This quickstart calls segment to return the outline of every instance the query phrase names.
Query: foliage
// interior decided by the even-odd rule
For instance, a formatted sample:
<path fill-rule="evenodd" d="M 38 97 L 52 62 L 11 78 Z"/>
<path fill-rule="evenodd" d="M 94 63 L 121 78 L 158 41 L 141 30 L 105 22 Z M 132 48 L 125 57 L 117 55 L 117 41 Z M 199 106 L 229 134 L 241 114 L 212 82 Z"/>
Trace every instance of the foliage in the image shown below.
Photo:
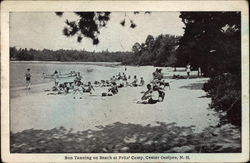
<path fill-rule="evenodd" d="M 193 126 L 185 127 L 179 127 L 174 123 L 166 124 L 159 121 L 157 126 L 151 126 L 149 125 L 145 126 L 133 124 L 125 124 L 117 122 L 106 126 L 96 126 L 99 130 L 89 130 L 73 132 L 62 127 L 49 130 L 33 130 L 35 129 L 26 130 L 14 134 L 10 133 L 10 149 L 12 153 L 223 153 L 228 152 L 232 153 L 241 151 L 240 130 L 231 125 L 226 125 L 219 127 L 209 127 L 200 133 L 193 132 Z"/>
<path fill-rule="evenodd" d="M 66 25 L 63 30 L 63 34 L 68 37 L 73 36 L 77 36 L 77 41 L 81 43 L 82 38 L 85 37 L 92 39 L 93 43 L 93 45 L 97 45 L 99 42 L 98 36 L 100 33 L 100 29 L 106 26 L 109 20 L 110 20 L 110 16 L 111 12 L 74 12 L 75 14 L 78 18 L 77 19 L 73 21 L 69 21 L 67 18 L 65 22 Z M 119 23 L 123 26 L 125 26 L 125 24 L 130 24 L 130 28 L 136 28 L 137 25 L 134 22 L 134 21 L 127 16 L 125 11 L 124 19 Z M 54 12 L 57 16 L 61 17 L 63 16 L 63 12 Z M 141 12 L 136 11 L 132 13 L 134 14 L 138 14 Z M 151 13 L 147 11 L 143 13 L 145 14 L 149 14 Z M 125 23 L 128 22 L 130 23 Z"/>
<path fill-rule="evenodd" d="M 180 37 L 176 36 L 168 35 L 160 35 L 154 39 L 153 35 L 148 35 L 144 43 L 141 44 L 137 42 L 133 45 L 132 50 L 134 52 L 111 52 L 107 51 L 97 52 L 88 52 L 84 50 L 67 50 L 61 49 L 56 51 L 45 49 L 41 50 L 29 49 L 16 49 L 16 47 L 10 47 L 10 60 L 23 60 L 30 61 L 28 60 L 43 61 L 62 61 L 97 62 L 121 62 L 127 65 L 143 65 L 166 66 L 171 66 L 175 63 L 176 59 L 175 55 L 177 45 Z"/>
<path fill-rule="evenodd" d="M 241 125 L 241 35 L 240 12 L 181 12 L 180 18 L 185 25 L 185 32 L 179 43 L 179 47 L 177 50 L 177 65 L 184 66 L 189 62 L 194 67 L 200 67 L 204 75 L 211 78 L 204 86 L 204 90 L 212 97 L 212 102 L 211 107 L 217 111 L 222 112 L 221 117 L 222 123 L 228 121 L 239 126 Z"/>
<path fill-rule="evenodd" d="M 218 112 L 220 113 L 221 121 L 222 124 L 229 122 L 230 122 L 235 125 L 240 126 L 241 124 L 241 84 L 240 75 L 224 74 L 222 75 L 218 75 L 212 78 L 207 82 L 209 83 L 205 83 L 203 89 L 208 92 L 208 95 L 212 97 L 212 101 L 211 106 L 213 108 Z"/>
<path fill-rule="evenodd" d="M 52 50 L 45 49 L 41 50 L 29 49 L 16 49 L 15 47 L 11 47 L 10 50 L 10 60 L 36 61 L 68 61 L 89 62 L 121 62 L 126 58 L 132 55 L 132 53 L 130 52 L 110 52 L 106 51 L 98 52 L 90 52 L 83 50 L 66 50 L 62 49 L 54 51 Z"/>
<path fill-rule="evenodd" d="M 144 43 L 139 44 L 138 42 L 133 45 L 132 50 L 134 53 L 135 57 L 134 64 L 143 65 L 165 66 L 173 66 L 176 60 L 175 56 L 176 48 L 178 44 L 178 40 L 181 38 L 179 36 L 167 35 L 160 35 L 155 38 L 151 35 L 148 35 Z"/>
<path fill-rule="evenodd" d="M 177 55 L 178 61 L 177 65 L 184 66 L 189 63 L 194 67 L 201 67 L 202 71 L 203 71 L 205 76 L 211 76 L 211 69 L 219 73 L 229 72 L 236 71 L 233 73 L 239 73 L 240 69 L 240 45 L 241 41 L 240 28 L 240 12 L 181 12 L 180 17 L 185 25 L 185 32 L 183 36 L 180 40 L 180 42 Z"/>

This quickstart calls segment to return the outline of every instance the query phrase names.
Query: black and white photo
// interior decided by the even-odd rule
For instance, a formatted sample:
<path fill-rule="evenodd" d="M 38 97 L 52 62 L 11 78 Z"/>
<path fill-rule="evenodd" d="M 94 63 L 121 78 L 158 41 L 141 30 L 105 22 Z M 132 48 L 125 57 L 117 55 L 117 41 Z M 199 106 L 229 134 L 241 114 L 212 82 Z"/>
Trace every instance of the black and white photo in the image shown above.
<path fill-rule="evenodd" d="M 7 135 L 9 155 L 22 154 L 65 154 L 61 161 L 126 161 L 130 162 L 167 161 L 183 162 L 190 161 L 190 154 L 241 154 L 246 152 L 245 148 L 246 128 L 249 101 L 245 101 L 249 94 L 244 94 L 245 82 L 245 48 L 248 31 L 245 22 L 245 11 L 239 10 L 212 10 L 188 11 L 183 9 L 173 11 L 143 10 L 96 10 L 82 10 L 24 11 L 9 11 L 9 39 L 8 54 L 1 53 L 7 60 L 8 69 L 2 68 L 1 74 L 8 73 L 8 92 L 9 104 L 3 104 L 8 111 L 8 130 L 4 130 Z M 6 80 L 2 74 L 1 80 L 3 92 Z M 237 158 L 240 160 L 249 159 L 249 155 Z M 112 154 L 98 156 L 90 154 Z"/>

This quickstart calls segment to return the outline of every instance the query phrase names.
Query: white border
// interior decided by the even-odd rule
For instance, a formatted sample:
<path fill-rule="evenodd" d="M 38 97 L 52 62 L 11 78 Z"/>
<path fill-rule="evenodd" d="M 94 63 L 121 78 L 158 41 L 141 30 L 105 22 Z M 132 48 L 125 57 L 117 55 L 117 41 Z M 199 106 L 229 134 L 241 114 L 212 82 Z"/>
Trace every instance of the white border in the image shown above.
<path fill-rule="evenodd" d="M 249 19 L 248 15 L 249 10 L 247 1 L 154 1 L 94 1 L 16 1 L 3 1 L 1 4 L 1 70 L 1 138 L 1 153 L 3 162 L 73 162 L 71 161 L 64 160 L 64 156 L 83 156 L 120 155 L 135 156 L 146 155 L 144 154 L 10 154 L 9 147 L 9 54 L 9 12 L 35 12 L 42 11 L 46 12 L 63 11 L 241 11 L 242 15 L 242 88 L 243 86 L 242 95 L 242 153 L 216 154 L 149 154 L 152 155 L 168 155 L 175 156 L 186 155 L 190 156 L 191 160 L 185 160 L 185 162 L 247 162 L 249 159 L 249 85 Z M 149 162 L 164 162 L 164 160 L 150 160 Z M 83 162 L 83 160 L 72 160 L 75 162 Z M 112 160 L 105 160 L 105 162 L 112 162 Z M 174 161 L 169 160 L 166 162 L 176 162 L 176 160 Z M 139 162 L 137 159 L 131 162 Z M 93 160 L 87 162 L 98 162 Z M 115 162 L 122 162 L 119 160 Z"/>

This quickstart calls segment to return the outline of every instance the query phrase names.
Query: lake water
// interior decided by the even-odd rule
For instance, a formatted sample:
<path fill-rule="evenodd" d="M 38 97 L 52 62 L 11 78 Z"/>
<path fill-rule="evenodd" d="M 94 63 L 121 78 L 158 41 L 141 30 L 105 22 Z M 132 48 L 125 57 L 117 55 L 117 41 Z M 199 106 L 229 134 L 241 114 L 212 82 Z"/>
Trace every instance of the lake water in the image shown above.
<path fill-rule="evenodd" d="M 83 78 L 84 82 L 90 81 L 92 82 L 96 80 L 105 80 L 110 79 L 114 75 L 118 74 L 119 72 L 126 72 L 127 76 L 130 75 L 132 76 L 136 74 L 138 78 L 142 77 L 146 80 L 152 78 L 152 73 L 155 69 L 154 67 L 150 66 L 136 67 L 138 66 L 126 66 L 127 70 L 125 71 L 125 66 L 119 63 L 97 62 L 93 63 L 89 62 L 51 62 L 10 62 L 10 88 L 15 87 L 24 86 L 25 82 L 24 74 L 27 68 L 31 68 L 32 80 L 32 85 L 37 84 L 49 82 L 54 81 L 51 79 L 43 79 L 42 73 L 48 74 L 52 74 L 56 70 L 62 73 L 68 73 L 72 71 L 80 72 Z"/>

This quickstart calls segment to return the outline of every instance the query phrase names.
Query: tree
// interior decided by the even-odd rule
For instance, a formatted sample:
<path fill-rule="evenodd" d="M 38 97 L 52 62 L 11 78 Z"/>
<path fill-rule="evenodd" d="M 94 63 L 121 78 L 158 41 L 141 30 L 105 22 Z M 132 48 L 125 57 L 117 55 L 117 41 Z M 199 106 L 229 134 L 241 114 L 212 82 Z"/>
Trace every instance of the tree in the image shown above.
<path fill-rule="evenodd" d="M 140 53 L 142 49 L 141 50 L 141 46 L 137 41 L 132 47 L 132 51 L 136 54 L 140 55 Z"/>
<path fill-rule="evenodd" d="M 81 42 L 83 37 L 86 37 L 92 39 L 94 45 L 97 45 L 99 42 L 98 36 L 99 36 L 101 28 L 106 27 L 107 24 L 110 19 L 110 16 L 111 12 L 73 12 L 77 15 L 78 19 L 74 21 L 65 20 L 66 25 L 63 30 L 63 34 L 68 37 L 77 35 L 77 42 Z M 126 22 L 129 21 L 130 27 L 130 28 L 134 28 L 137 26 L 136 25 L 133 20 L 128 17 L 125 11 L 124 19 L 119 23 L 123 26 L 125 26 Z M 61 17 L 63 16 L 63 12 L 56 12 L 57 16 Z M 139 12 L 135 10 L 134 14 L 139 14 Z M 151 12 L 146 11 L 145 14 L 150 14 Z"/>
<path fill-rule="evenodd" d="M 178 51 L 177 59 L 179 65 L 185 65 L 188 61 L 194 66 L 201 68 L 205 76 L 210 77 L 209 81 L 205 83 L 203 88 L 212 99 L 211 108 L 217 111 L 225 113 L 220 115 L 221 123 L 231 122 L 233 124 L 240 126 L 241 124 L 241 29 L 241 21 L 240 12 L 181 12 L 180 17 L 185 25 L 185 31 L 183 36 L 180 40 Z"/>
<path fill-rule="evenodd" d="M 152 35 L 148 35 L 146 39 L 145 44 L 149 50 L 152 49 L 152 48 L 154 44 L 154 37 Z"/>
<path fill-rule="evenodd" d="M 239 48 L 238 46 L 234 46 L 235 42 L 239 42 L 240 36 L 240 12 L 181 12 L 180 17 L 185 25 L 185 32 L 183 36 L 180 40 L 180 45 L 178 49 L 178 64 L 183 66 L 189 62 L 196 67 L 201 67 L 207 77 L 211 68 L 216 69 L 216 71 L 224 72 L 228 70 L 228 67 L 224 65 L 229 65 L 232 59 L 227 60 L 228 56 L 234 54 L 225 49 L 229 48 L 225 41 L 232 47 Z M 227 33 L 231 30 L 231 34 Z M 234 52 L 238 51 L 236 48 Z"/>
<path fill-rule="evenodd" d="M 181 38 L 179 36 L 167 35 L 160 35 L 155 38 L 151 35 L 148 35 L 144 43 L 138 44 L 140 43 L 135 43 L 132 48 L 133 53 L 134 51 L 135 58 L 134 56 L 135 61 L 133 61 L 133 63 L 137 63 L 139 65 L 145 65 L 164 66 L 171 66 L 175 63 L 176 59 L 175 54 L 176 56 L 176 48 L 178 44 L 178 40 Z"/>

